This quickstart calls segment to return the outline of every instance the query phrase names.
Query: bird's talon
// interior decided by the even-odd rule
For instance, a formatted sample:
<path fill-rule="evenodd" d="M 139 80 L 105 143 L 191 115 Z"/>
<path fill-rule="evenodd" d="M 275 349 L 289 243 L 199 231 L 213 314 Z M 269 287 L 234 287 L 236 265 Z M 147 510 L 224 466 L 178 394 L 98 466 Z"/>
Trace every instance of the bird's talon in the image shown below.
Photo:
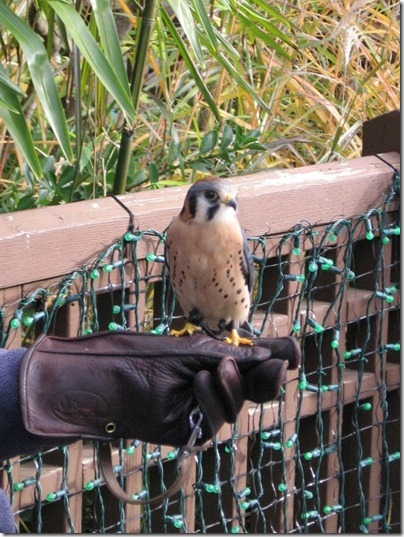
<path fill-rule="evenodd" d="M 235 345 L 237 347 L 241 345 L 253 346 L 253 340 L 248 338 L 244 338 L 240 336 L 239 335 L 236 329 L 232 330 L 230 336 L 225 339 L 226 343 Z"/>
<path fill-rule="evenodd" d="M 191 323 L 187 322 L 183 328 L 179 330 L 171 330 L 170 332 L 170 336 L 179 337 L 186 335 L 192 336 L 194 332 L 202 330 L 201 329 L 201 327 L 199 327 Z"/>

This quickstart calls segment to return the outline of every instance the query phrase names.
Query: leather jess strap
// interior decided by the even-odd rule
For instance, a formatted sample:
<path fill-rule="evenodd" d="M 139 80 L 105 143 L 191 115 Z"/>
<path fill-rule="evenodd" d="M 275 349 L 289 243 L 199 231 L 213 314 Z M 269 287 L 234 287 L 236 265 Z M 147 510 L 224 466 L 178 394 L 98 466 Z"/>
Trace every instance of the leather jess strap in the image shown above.
<path fill-rule="evenodd" d="M 113 470 L 111 447 L 111 443 L 102 443 L 99 447 L 99 453 L 102 472 L 106 484 L 109 489 L 118 499 L 130 504 L 143 505 L 159 503 L 173 496 L 182 486 L 189 474 L 192 460 L 191 455 L 193 451 L 184 450 L 180 452 L 180 459 L 178 467 L 178 475 L 176 479 L 166 492 L 152 498 L 143 500 L 133 498 L 133 496 L 125 492 L 119 485 Z"/>
<path fill-rule="evenodd" d="M 203 450 L 203 447 L 194 447 L 197 440 L 202 435 L 201 424 L 203 415 L 198 405 L 191 413 L 189 417 L 189 424 L 191 428 L 191 433 L 187 445 L 182 447 L 179 452 L 177 469 L 179 474 L 176 479 L 166 492 L 152 498 L 143 500 L 134 499 L 132 495 L 127 494 L 119 485 L 113 470 L 111 446 L 111 442 L 99 444 L 99 453 L 101 468 L 106 484 L 109 489 L 118 499 L 130 504 L 141 505 L 145 505 L 159 503 L 173 496 L 182 486 L 189 474 L 192 460 L 191 455 L 197 451 Z"/>

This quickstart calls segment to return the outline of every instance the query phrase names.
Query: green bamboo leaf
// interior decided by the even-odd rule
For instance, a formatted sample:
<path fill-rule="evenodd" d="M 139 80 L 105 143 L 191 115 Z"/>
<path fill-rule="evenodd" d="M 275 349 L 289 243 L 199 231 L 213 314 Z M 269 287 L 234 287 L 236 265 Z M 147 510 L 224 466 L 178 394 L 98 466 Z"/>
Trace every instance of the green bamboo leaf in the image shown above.
<path fill-rule="evenodd" d="M 129 125 L 134 125 L 136 114 L 131 100 L 128 79 L 120 80 L 93 37 L 80 16 L 76 11 L 73 5 L 56 0 L 48 0 L 49 3 L 63 22 L 72 38 L 100 81 L 116 101 L 122 110 Z"/>
<path fill-rule="evenodd" d="M 290 56 L 283 47 L 276 42 L 272 37 L 269 32 L 265 32 L 257 26 L 257 20 L 254 24 L 249 17 L 244 16 L 242 13 L 238 13 L 239 20 L 243 22 L 246 27 L 251 33 L 254 36 L 266 44 L 280 55 L 290 61 L 291 60 Z"/>
<path fill-rule="evenodd" d="M 0 106 L 5 109 L 9 111 L 13 112 L 17 114 L 19 113 L 19 110 L 16 108 L 9 102 L 4 101 L 0 96 Z"/>
<path fill-rule="evenodd" d="M 201 143 L 200 149 L 200 153 L 201 155 L 209 153 L 211 153 L 216 146 L 218 141 L 218 132 L 216 129 L 209 131 L 203 136 Z"/>
<path fill-rule="evenodd" d="M 222 55 L 220 53 L 217 58 L 223 66 L 233 78 L 239 86 L 243 88 L 255 101 L 261 107 L 268 112 L 270 112 L 270 109 L 267 105 L 261 98 L 250 84 L 248 84 L 244 78 L 238 71 L 230 61 Z"/>
<path fill-rule="evenodd" d="M 204 97 L 209 108 L 219 122 L 221 121 L 220 113 L 212 96 L 199 74 L 198 70 L 188 53 L 187 47 L 171 20 L 163 6 L 161 10 L 162 17 L 168 30 L 171 34 L 175 43 L 189 70 L 192 78 Z"/>
<path fill-rule="evenodd" d="M 111 6 L 110 0 L 91 0 L 93 10 L 105 56 L 114 70 L 114 72 L 124 88 L 127 80 L 127 75 L 120 44 L 116 25 Z"/>
<path fill-rule="evenodd" d="M 250 0 L 250 7 L 253 2 L 262 9 L 271 17 L 285 25 L 287 27 L 291 29 L 293 28 L 292 23 L 285 17 L 276 9 L 272 7 L 271 6 L 266 0 Z"/>
<path fill-rule="evenodd" d="M 198 29 L 198 33 L 199 39 L 202 45 L 206 46 L 207 50 L 213 50 L 217 51 L 219 49 L 229 57 L 230 61 L 237 63 L 240 59 L 240 55 L 236 49 L 232 45 L 229 40 L 227 36 L 223 35 L 216 29 L 214 29 L 216 41 L 217 45 L 213 45 L 205 33 Z"/>
<path fill-rule="evenodd" d="M 207 13 L 206 14 L 206 9 L 204 3 L 200 0 L 191 0 L 193 8 L 200 23 L 205 31 L 206 36 L 210 40 L 211 46 L 218 48 L 218 42 L 216 37 L 216 33 L 214 28 L 212 25 Z"/>
<path fill-rule="evenodd" d="M 42 177 L 42 170 L 37 156 L 32 138 L 15 91 L 4 84 L 0 84 L 0 116 L 11 135 L 16 145 L 23 155 L 36 178 L 38 179 Z M 0 71 L 3 76 L 5 75 L 4 69 L 0 64 Z M 7 107 L 2 105 L 3 102 L 7 103 Z"/>
<path fill-rule="evenodd" d="M 274 49 L 280 54 L 290 60 L 290 56 L 273 38 L 278 38 L 294 48 L 297 46 L 283 33 L 271 23 L 252 10 L 253 9 L 245 8 L 237 12 L 238 17 L 251 32 Z M 257 25 L 258 24 L 262 25 L 265 31 L 261 30 Z"/>
<path fill-rule="evenodd" d="M 64 112 L 55 82 L 54 77 L 43 43 L 36 33 L 20 18 L 11 11 L 5 4 L 3 0 L 0 0 L 0 21 L 15 38 L 19 43 L 24 53 L 35 89 L 47 119 L 59 142 L 62 150 L 69 161 L 73 161 L 73 155 Z"/>
<path fill-rule="evenodd" d="M 183 30 L 188 38 L 191 47 L 200 65 L 204 70 L 205 64 L 204 58 L 196 32 L 195 22 L 188 2 L 181 0 L 167 0 L 179 21 Z"/>
<path fill-rule="evenodd" d="M 227 124 L 225 124 L 223 128 L 222 135 L 222 139 L 220 147 L 221 152 L 222 151 L 226 150 L 231 143 L 232 143 L 234 136 L 233 129 Z"/>
<path fill-rule="evenodd" d="M 240 73 L 230 60 L 224 56 L 224 54 L 209 46 L 209 42 L 201 35 L 201 40 L 205 45 L 208 49 L 210 54 L 220 62 L 221 64 L 232 77 L 236 83 L 248 93 L 255 101 L 258 105 L 268 112 L 270 112 L 270 108 L 267 105 L 257 93 L 251 85 L 247 83 L 245 79 Z"/>
<path fill-rule="evenodd" d="M 19 94 L 20 96 L 25 97 L 25 93 L 9 79 L 7 73 L 1 64 L 0 65 L 0 84 L 2 84 L 10 89 L 15 93 Z"/>

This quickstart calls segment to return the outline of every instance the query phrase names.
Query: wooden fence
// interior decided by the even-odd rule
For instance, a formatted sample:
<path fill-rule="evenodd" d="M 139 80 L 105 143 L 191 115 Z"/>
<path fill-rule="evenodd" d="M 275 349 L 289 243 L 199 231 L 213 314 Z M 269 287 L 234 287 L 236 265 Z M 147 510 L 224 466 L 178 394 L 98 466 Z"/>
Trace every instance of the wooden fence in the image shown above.
<path fill-rule="evenodd" d="M 323 274 L 322 289 L 310 304 L 300 296 L 298 275 L 316 242 L 303 240 L 296 251 L 296 241 L 279 240 L 298 223 L 309 222 L 315 235 L 321 238 L 333 222 L 361 217 L 374 207 L 379 207 L 392 187 L 394 175 L 391 167 L 374 155 L 348 161 L 311 166 L 300 169 L 265 172 L 232 179 L 238 186 L 239 218 L 249 237 L 259 238 L 266 252 L 267 266 L 262 291 L 269 301 L 277 289 L 279 261 L 288 268 L 288 274 L 265 323 L 262 335 L 274 337 L 291 334 L 297 321 L 304 326 L 309 316 L 325 329 L 323 353 L 328 386 L 340 386 L 342 391 L 325 390 L 321 396 L 307 389 L 302 396 L 300 371 L 290 371 L 282 400 L 258 407 L 246 403 L 240 415 L 233 471 L 238 491 L 246 490 L 252 452 L 251 435 L 258 430 L 272 431 L 282 425 L 279 441 L 288 447 L 282 461 L 282 474 L 288 481 L 275 493 L 280 495 L 271 529 L 282 531 L 300 531 L 296 523 L 298 506 L 294 492 L 297 488 L 298 460 L 293 439 L 299 434 L 302 452 L 316 431 L 315 421 L 320 411 L 327 426 L 324 437 L 331 445 L 336 431 L 347 435 L 353 403 L 369 403 L 368 428 L 363 444 L 366 455 L 380 461 L 382 412 L 380 405 L 380 385 L 386 386 L 390 415 L 399 415 L 400 364 L 398 359 L 388 357 L 381 372 L 379 356 L 374 350 L 361 379 L 361 392 L 358 397 L 358 368 L 344 367 L 341 380 L 336 351 L 330 344 L 337 336 L 339 353 L 349 352 L 357 343 L 361 318 L 370 318 L 385 341 L 399 341 L 399 293 L 392 294 L 392 300 L 368 301 L 373 291 L 366 288 L 367 274 L 374 272 L 374 246 L 366 238 L 367 224 L 364 219 L 354 232 L 356 275 L 363 275 L 360 286 L 348 289 L 338 306 L 339 334 L 335 335 L 335 316 L 330 315 L 330 305 L 335 298 L 342 276 L 336 270 Z M 126 233 L 129 214 L 112 198 L 0 215 L 0 303 L 3 307 L 3 324 L 9 348 L 20 347 L 25 327 L 16 323 L 13 329 L 8 329 L 22 299 L 39 289 L 50 290 L 46 307 L 55 296 L 51 293 L 65 276 L 83 267 L 90 267 L 98 255 Z M 0 485 L 12 494 L 16 520 L 49 494 L 59 490 L 63 471 L 67 470 L 66 480 L 69 493 L 68 518 L 62 500 L 42 505 L 41 532 L 83 530 L 84 492 L 91 487 L 96 471 L 92 444 L 78 442 L 63 450 L 53 450 L 42 458 L 39 491 L 34 478 L 39 470 L 32 459 L 16 458 L 0 472 Z M 133 214 L 136 229 L 163 231 L 182 205 L 187 187 L 128 194 L 120 199 Z M 161 311 L 157 312 L 159 285 L 162 263 L 151 262 L 150 254 L 161 255 L 161 241 L 154 234 L 146 235 L 138 243 L 136 272 L 149 278 L 138 281 L 135 307 L 126 316 L 129 329 L 139 322 L 142 330 L 150 318 L 150 283 L 153 283 L 156 325 L 161 321 Z M 383 464 L 370 464 L 363 486 L 367 500 L 367 531 L 378 531 L 383 499 Z M 325 455 L 319 488 L 322 505 L 332 506 L 338 503 L 341 480 L 341 454 L 331 451 Z M 103 491 L 107 527 L 119 508 L 124 510 L 125 532 L 145 531 L 141 508 L 134 506 L 121 506 Z M 76 336 L 81 328 L 81 314 L 76 301 L 66 303 L 52 330 L 60 335 Z M 195 521 L 195 483 L 198 479 L 194 473 L 185 486 L 181 506 L 185 527 L 189 533 L 203 530 Z M 384 248 L 383 287 L 391 287 L 398 282 L 397 256 L 398 240 L 391 240 Z M 141 452 L 125 458 L 126 488 L 134 492 L 142 488 Z M 330 252 L 334 252 L 334 266 L 342 265 L 349 243 L 345 232 L 329 238 Z M 326 532 L 337 532 L 341 526 L 336 508 L 323 517 L 321 529 Z M 307 337 L 304 355 L 306 376 L 317 375 L 318 365 L 309 357 L 314 340 Z M 99 274 L 96 291 L 99 295 L 119 283 L 107 272 Z M 347 443 L 345 469 L 352 465 L 352 472 L 345 478 L 355 486 L 352 476 L 360 461 L 352 460 Z M 397 221 L 397 203 L 395 199 L 386 208 L 388 226 Z M 233 493 L 225 510 L 227 518 L 237 517 L 237 502 Z M 399 420 L 395 420 L 389 433 L 393 445 L 399 447 Z M 398 169 L 400 162 L 398 153 L 383 153 L 382 159 Z M 226 425 L 219 433 L 218 442 L 223 446 L 232 434 L 232 428 Z M 391 472 L 389 484 L 392 491 L 399 492 L 399 475 Z M 399 519 L 399 509 L 395 500 L 389 514 L 389 524 Z M 351 511 L 345 524 L 346 531 L 356 531 L 349 518 L 359 516 L 358 508 Z M 262 325 L 265 312 L 257 308 L 253 318 L 255 327 Z M 100 312 L 99 329 L 107 329 L 108 317 Z M 264 493 L 271 496 L 274 485 L 264 482 Z M 253 510 L 247 511 L 241 517 L 251 516 L 249 528 L 253 532 Z M 372 214 L 370 222 L 377 239 L 377 222 Z M 166 460 L 171 448 L 163 448 L 159 456 Z M 224 531 L 212 522 L 206 531 Z M 307 525 L 308 531 L 319 532 L 319 526 Z M 160 531 L 162 523 L 157 521 L 151 530 Z M 307 510 L 306 524 L 314 512 Z M 133 273 L 128 283 L 133 292 Z M 68 292 L 76 293 L 74 282 Z M 180 531 L 174 526 L 164 531 Z M 380 327 L 380 311 L 384 316 Z M 235 525 L 228 531 L 238 531 Z M 311 334 L 316 332 L 312 322 Z"/>

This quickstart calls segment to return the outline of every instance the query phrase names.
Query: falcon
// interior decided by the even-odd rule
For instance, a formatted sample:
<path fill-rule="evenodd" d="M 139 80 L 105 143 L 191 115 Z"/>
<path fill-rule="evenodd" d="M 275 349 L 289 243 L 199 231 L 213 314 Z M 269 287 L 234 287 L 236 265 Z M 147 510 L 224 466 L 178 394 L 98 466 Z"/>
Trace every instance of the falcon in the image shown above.
<path fill-rule="evenodd" d="M 202 327 L 209 333 L 218 334 L 228 332 L 227 343 L 237 345 L 253 345 L 252 339 L 242 336 L 239 332 L 240 326 L 242 333 L 245 326 L 249 327 L 247 320 L 251 302 L 254 274 L 253 258 L 244 233 L 237 218 L 236 187 L 229 181 L 214 177 L 196 182 L 189 188 L 181 212 L 173 219 L 167 231 L 165 246 L 165 258 L 169 271 L 172 285 L 180 306 L 187 320 L 184 328 L 180 330 L 172 330 L 170 335 L 179 336 L 187 334 L 191 335 Z"/>

